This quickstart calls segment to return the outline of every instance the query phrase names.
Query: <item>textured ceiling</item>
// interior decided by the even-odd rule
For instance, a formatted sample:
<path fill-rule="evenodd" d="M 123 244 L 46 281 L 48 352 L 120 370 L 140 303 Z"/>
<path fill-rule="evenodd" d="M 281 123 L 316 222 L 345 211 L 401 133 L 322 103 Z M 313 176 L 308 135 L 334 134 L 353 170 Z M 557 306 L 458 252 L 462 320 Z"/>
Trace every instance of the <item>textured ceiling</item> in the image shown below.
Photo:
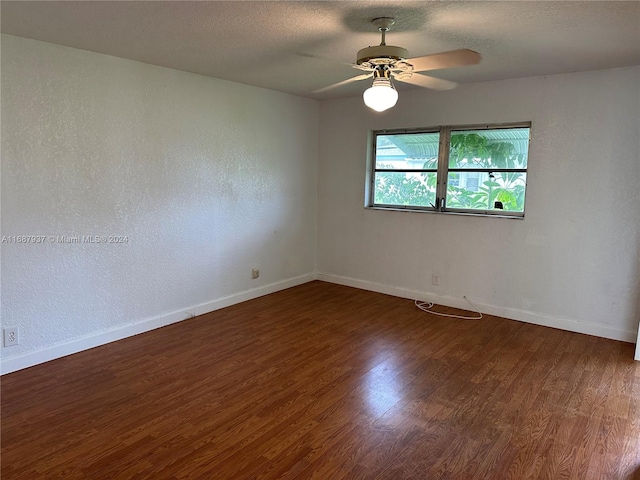
<path fill-rule="evenodd" d="M 319 94 L 311 91 L 361 73 L 349 66 L 360 48 L 379 44 L 379 34 L 370 23 L 371 18 L 393 15 L 398 21 L 387 37 L 387 43 L 407 48 L 412 57 L 467 47 L 480 53 L 484 59 L 479 65 L 435 71 L 432 76 L 464 83 L 608 68 L 640 64 L 640 2 L 589 1 L 429 2 L 379 1 L 287 1 L 202 1 L 1 1 L 1 26 L 4 33 L 60 44 L 304 96 L 322 98 L 356 95 L 368 86 L 363 81 Z M 416 87 L 401 85 L 399 89 Z"/>

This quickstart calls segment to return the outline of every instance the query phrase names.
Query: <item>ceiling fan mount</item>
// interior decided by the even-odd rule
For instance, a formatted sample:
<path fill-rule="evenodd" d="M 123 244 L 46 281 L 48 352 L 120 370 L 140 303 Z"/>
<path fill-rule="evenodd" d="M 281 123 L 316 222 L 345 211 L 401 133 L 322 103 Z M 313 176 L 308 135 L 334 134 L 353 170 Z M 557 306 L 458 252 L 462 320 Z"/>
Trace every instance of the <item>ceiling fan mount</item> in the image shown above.
<path fill-rule="evenodd" d="M 395 23 L 395 18 L 391 17 L 378 17 L 371 20 L 371 23 L 378 28 L 379 31 L 384 32 L 388 31 Z"/>

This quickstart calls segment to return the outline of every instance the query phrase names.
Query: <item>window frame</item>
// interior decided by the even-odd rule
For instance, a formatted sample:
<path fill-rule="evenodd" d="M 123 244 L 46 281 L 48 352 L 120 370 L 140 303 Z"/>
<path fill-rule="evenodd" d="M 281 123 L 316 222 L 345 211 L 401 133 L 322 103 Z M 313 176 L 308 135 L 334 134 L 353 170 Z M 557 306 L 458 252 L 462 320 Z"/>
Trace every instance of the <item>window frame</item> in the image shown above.
<path fill-rule="evenodd" d="M 373 130 L 369 131 L 368 154 L 369 169 L 368 167 L 365 192 L 365 207 L 373 209 L 453 214 L 458 215 L 482 216 L 524 219 L 526 209 L 527 187 L 532 124 L 531 120 L 524 122 L 484 124 L 472 124 L 416 128 L 410 128 Z M 431 172 L 435 169 L 376 169 L 376 159 L 377 139 L 378 135 L 411 134 L 425 134 L 438 132 L 439 136 L 436 188 L 436 202 L 430 206 L 421 206 L 375 203 L 375 192 L 376 172 Z M 451 136 L 452 132 L 466 131 L 514 129 L 517 128 L 529 128 L 529 134 L 527 149 L 527 168 L 450 168 L 449 164 Z M 449 173 L 460 173 L 463 172 L 477 172 L 481 173 L 494 172 L 519 172 L 525 174 L 525 198 L 522 212 L 518 212 L 506 210 L 488 210 L 447 207 L 446 200 Z"/>

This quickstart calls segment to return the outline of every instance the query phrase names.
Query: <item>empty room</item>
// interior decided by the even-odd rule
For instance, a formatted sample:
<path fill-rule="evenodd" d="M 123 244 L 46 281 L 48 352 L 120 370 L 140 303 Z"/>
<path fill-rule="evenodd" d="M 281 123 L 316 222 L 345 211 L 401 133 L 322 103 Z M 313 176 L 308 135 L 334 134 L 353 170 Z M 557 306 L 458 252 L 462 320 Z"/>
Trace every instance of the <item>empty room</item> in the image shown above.
<path fill-rule="evenodd" d="M 257 479 L 640 480 L 640 238 L 640 1 L 5 1 L 0 2 L 1 225 L 0 476 L 3 480 L 66 479 Z"/>

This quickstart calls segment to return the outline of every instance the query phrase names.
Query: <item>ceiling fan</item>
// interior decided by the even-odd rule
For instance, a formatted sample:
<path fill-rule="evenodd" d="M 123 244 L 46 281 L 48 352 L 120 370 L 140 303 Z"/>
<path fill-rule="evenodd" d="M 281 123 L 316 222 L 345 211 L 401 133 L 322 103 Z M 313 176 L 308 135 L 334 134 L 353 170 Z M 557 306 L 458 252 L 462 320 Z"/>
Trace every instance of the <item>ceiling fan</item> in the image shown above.
<path fill-rule="evenodd" d="M 410 58 L 407 49 L 386 44 L 386 34 L 395 23 L 395 19 L 390 17 L 380 17 L 372 20 L 372 24 L 376 26 L 381 33 L 382 38 L 380 45 L 367 47 L 358 51 L 356 63 L 352 67 L 368 72 L 317 90 L 312 93 L 318 93 L 358 81 L 373 78 L 373 85 L 363 93 L 364 103 L 369 107 L 380 112 L 392 107 L 397 103 L 398 94 L 392 84 L 391 79 L 427 88 L 439 90 L 446 90 L 454 88 L 457 83 L 420 74 L 419 72 L 476 64 L 480 62 L 482 56 L 474 51 L 467 49 L 456 50 L 414 58 Z"/>

